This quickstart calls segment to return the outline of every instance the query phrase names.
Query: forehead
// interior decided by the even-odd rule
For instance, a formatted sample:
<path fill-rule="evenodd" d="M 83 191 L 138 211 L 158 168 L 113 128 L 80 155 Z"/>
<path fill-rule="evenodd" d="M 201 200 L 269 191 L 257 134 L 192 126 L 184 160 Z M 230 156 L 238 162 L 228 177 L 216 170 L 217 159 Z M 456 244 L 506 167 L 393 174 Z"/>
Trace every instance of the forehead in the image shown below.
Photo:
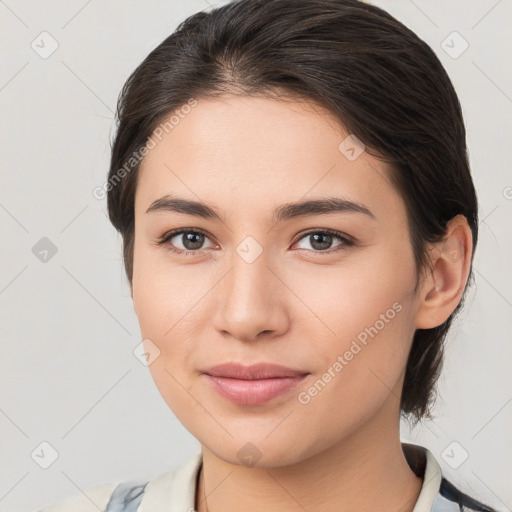
<path fill-rule="evenodd" d="M 136 211 L 143 213 L 153 201 L 169 193 L 194 200 L 206 199 L 210 202 L 237 212 L 274 209 L 276 205 L 302 199 L 337 195 L 369 206 L 376 215 L 404 214 L 403 202 L 390 183 L 385 165 L 364 151 L 356 159 L 345 150 L 355 143 L 355 150 L 362 149 L 339 122 L 327 111 L 312 102 L 281 100 L 258 97 L 225 96 L 219 99 L 197 99 L 197 105 L 167 124 L 167 130 L 152 133 L 153 147 L 144 158 L 141 164 L 136 196 Z"/>

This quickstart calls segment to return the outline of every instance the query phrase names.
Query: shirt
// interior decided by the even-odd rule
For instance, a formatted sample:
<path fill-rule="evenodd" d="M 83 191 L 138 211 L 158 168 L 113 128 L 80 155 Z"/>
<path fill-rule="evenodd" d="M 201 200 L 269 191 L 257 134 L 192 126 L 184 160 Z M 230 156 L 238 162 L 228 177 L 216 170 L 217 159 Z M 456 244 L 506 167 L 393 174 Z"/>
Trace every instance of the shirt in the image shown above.
<path fill-rule="evenodd" d="M 202 462 L 202 453 L 198 452 L 191 456 L 184 464 L 149 481 L 131 481 L 101 485 L 89 489 L 86 497 L 82 492 L 39 511 L 40 512 L 194 512 L 197 481 Z M 402 449 L 407 462 L 416 475 L 424 480 L 413 512 L 495 512 L 494 510 L 463 493 L 443 477 L 440 466 L 431 452 L 423 446 L 402 442 Z"/>

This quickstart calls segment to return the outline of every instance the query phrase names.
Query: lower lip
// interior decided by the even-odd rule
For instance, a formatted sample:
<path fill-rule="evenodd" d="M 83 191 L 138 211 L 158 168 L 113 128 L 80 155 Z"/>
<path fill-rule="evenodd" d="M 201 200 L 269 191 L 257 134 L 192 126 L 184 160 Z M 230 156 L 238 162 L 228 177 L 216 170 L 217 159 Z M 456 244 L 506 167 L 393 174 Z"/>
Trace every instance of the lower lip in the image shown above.
<path fill-rule="evenodd" d="M 245 380 L 222 377 L 212 376 L 205 374 L 210 384 L 215 391 L 235 404 L 244 405 L 259 405 L 267 402 L 291 389 L 295 388 L 307 375 L 306 374 L 293 377 L 285 377 L 254 380 Z"/>

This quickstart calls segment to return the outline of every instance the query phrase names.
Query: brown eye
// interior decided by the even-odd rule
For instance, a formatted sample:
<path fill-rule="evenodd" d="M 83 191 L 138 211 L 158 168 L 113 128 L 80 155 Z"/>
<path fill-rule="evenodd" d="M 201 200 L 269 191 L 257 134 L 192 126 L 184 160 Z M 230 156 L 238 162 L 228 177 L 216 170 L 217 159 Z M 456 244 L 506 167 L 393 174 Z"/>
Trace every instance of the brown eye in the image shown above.
<path fill-rule="evenodd" d="M 333 241 L 337 240 L 341 243 L 339 243 L 333 247 L 337 247 L 347 248 L 355 244 L 352 240 L 340 233 L 332 230 L 319 230 L 315 231 L 310 231 L 302 236 L 299 241 L 304 240 L 308 241 L 314 252 L 323 253 L 327 253 L 333 246 Z"/>
<path fill-rule="evenodd" d="M 185 249 L 190 250 L 195 250 L 200 249 L 204 241 L 204 235 L 200 233 L 194 232 L 186 232 L 175 236 L 182 237 L 178 240 L 183 244 Z"/>
<path fill-rule="evenodd" d="M 175 253 L 198 252 L 204 248 L 203 246 L 206 239 L 208 239 L 207 235 L 201 231 L 189 229 L 179 229 L 166 234 L 157 243 L 157 245 L 163 246 Z"/>

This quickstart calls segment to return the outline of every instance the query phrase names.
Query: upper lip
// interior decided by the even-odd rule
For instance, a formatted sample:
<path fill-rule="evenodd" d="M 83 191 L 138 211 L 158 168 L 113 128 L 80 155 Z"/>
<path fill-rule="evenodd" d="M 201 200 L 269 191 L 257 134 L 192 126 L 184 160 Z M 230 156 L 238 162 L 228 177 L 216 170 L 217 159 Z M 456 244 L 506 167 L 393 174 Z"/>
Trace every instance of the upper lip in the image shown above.
<path fill-rule="evenodd" d="M 308 372 L 297 370 L 274 364 L 262 362 L 247 366 L 237 363 L 226 363 L 214 366 L 204 371 L 207 375 L 220 377 L 224 377 L 245 380 L 254 380 L 283 377 L 295 377 L 307 374 Z"/>

